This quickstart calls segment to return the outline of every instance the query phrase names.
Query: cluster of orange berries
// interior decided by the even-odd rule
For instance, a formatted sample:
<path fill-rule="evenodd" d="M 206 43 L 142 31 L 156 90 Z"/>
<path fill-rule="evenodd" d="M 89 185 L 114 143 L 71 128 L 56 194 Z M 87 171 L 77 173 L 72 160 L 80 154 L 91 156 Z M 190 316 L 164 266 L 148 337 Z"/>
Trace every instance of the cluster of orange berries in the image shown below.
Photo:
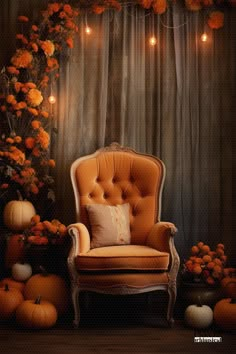
<path fill-rule="evenodd" d="M 208 245 L 203 243 L 204 242 L 200 242 L 191 248 L 191 255 L 189 259 L 184 262 L 183 266 L 183 270 L 182 274 L 185 279 L 197 281 L 203 281 L 210 285 L 213 285 L 220 281 L 224 276 L 224 268 L 227 260 L 227 256 L 225 254 L 224 245 L 221 243 L 217 244 L 215 251 L 212 251 Z"/>

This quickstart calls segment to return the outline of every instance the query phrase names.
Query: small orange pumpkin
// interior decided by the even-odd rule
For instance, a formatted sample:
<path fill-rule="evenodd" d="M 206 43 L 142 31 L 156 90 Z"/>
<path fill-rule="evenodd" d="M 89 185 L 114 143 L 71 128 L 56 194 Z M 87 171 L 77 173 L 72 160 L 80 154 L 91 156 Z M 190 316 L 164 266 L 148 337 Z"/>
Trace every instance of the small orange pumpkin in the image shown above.
<path fill-rule="evenodd" d="M 10 288 L 14 288 L 18 290 L 19 290 L 22 294 L 25 286 L 25 283 L 24 282 L 20 282 L 13 279 L 14 278 L 7 277 L 9 278 L 5 278 L 0 281 L 0 287 L 5 287 L 6 283 Z"/>
<path fill-rule="evenodd" d="M 18 290 L 14 288 L 9 288 L 8 284 L 7 284 L 2 288 L 0 288 L 0 319 L 3 320 L 8 320 L 12 318 L 12 317 L 15 313 L 16 309 L 24 300 L 22 293 Z"/>
<path fill-rule="evenodd" d="M 234 268 L 225 268 L 224 272 L 227 274 L 221 281 L 221 285 L 222 287 L 226 297 L 232 298 L 236 298 L 236 269 Z"/>
<path fill-rule="evenodd" d="M 217 325 L 224 330 L 231 331 L 235 331 L 236 329 L 236 300 L 234 299 L 226 298 L 228 299 L 223 299 L 216 303 L 215 307 L 214 308 L 214 320 Z"/>
<path fill-rule="evenodd" d="M 45 329 L 54 326 L 57 320 L 57 311 L 54 305 L 47 301 L 41 301 L 41 296 L 38 296 L 36 300 L 26 300 L 19 305 L 16 311 L 16 319 L 17 323 L 27 328 L 34 329 Z"/>
<path fill-rule="evenodd" d="M 23 261 L 25 256 L 25 251 L 24 242 L 21 241 L 23 235 L 17 234 L 9 237 L 6 248 L 5 255 L 5 265 L 6 269 L 10 269 L 15 263 Z"/>
<path fill-rule="evenodd" d="M 41 274 L 36 274 L 31 277 L 26 283 L 24 291 L 24 295 L 25 299 L 32 299 L 36 298 L 39 294 L 47 301 L 51 302 L 57 308 L 58 315 L 62 315 L 68 310 L 69 302 L 69 290 L 65 280 L 58 275 L 54 274 L 49 274 L 45 271 Z"/>

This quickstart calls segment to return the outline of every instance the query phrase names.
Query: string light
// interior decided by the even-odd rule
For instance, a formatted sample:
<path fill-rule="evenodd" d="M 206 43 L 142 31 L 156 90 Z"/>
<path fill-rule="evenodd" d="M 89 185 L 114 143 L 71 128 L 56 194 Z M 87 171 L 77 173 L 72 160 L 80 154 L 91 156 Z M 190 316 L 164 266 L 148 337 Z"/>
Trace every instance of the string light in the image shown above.
<path fill-rule="evenodd" d="M 202 42 L 206 42 L 208 39 L 208 37 L 206 33 L 204 32 L 201 36 L 201 40 Z"/>
<path fill-rule="evenodd" d="M 49 104 L 50 103 L 51 104 L 55 104 L 56 103 L 56 99 L 55 96 L 51 95 L 48 97 Z"/>
<path fill-rule="evenodd" d="M 85 28 L 85 33 L 87 34 L 91 34 L 91 30 L 92 31 L 90 27 L 87 25 Z"/>
<path fill-rule="evenodd" d="M 90 35 L 92 30 L 91 29 L 88 25 L 87 20 L 87 13 L 86 11 L 85 18 L 85 33 L 89 35 Z"/>
<path fill-rule="evenodd" d="M 149 43 L 151 46 L 155 46 L 157 44 L 157 40 L 155 36 L 152 36 L 151 38 L 150 36 Z"/>

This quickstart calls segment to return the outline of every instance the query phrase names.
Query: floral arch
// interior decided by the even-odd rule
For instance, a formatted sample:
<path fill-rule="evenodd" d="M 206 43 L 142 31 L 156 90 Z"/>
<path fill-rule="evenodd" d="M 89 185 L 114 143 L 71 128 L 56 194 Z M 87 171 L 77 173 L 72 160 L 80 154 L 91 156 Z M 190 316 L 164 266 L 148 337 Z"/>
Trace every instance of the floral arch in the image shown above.
<path fill-rule="evenodd" d="M 40 198 L 54 201 L 53 185 L 54 181 L 51 175 L 51 168 L 56 167 L 56 162 L 50 158 L 50 104 L 48 100 L 51 84 L 59 78 L 60 53 L 66 48 L 73 48 L 73 42 L 78 29 L 76 19 L 82 12 L 94 13 L 99 15 L 108 10 L 121 11 L 123 7 L 132 6 L 137 6 L 160 16 L 177 3 L 183 3 L 183 11 L 207 11 L 207 24 L 213 29 L 221 28 L 224 23 L 224 7 L 234 5 L 234 1 L 212 0 L 135 0 L 131 1 L 107 0 L 80 0 L 76 1 L 49 2 L 46 9 L 41 12 L 41 18 L 33 24 L 28 17 L 21 15 L 18 19 L 21 30 L 16 34 L 17 44 L 16 50 L 9 62 L 1 71 L 0 83 L 0 198 L 4 203 L 16 197 L 16 191 L 20 192 L 24 198 L 31 200 L 37 209 Z"/>

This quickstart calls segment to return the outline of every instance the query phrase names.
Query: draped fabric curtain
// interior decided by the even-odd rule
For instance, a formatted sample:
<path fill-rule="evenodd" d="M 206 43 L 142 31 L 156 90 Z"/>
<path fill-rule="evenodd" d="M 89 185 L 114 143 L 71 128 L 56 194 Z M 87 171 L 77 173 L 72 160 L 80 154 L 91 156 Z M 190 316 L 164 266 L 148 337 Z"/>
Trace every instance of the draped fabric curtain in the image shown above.
<path fill-rule="evenodd" d="M 154 16 L 136 7 L 125 7 L 122 12 L 107 12 L 101 15 L 82 15 L 78 17 L 79 33 L 76 39 L 74 48 L 61 55 L 60 80 L 52 89 L 58 96 L 57 103 L 53 108 L 53 125 L 58 134 L 52 133 L 52 152 L 57 164 L 55 175 L 58 206 L 57 215 L 66 223 L 74 222 L 74 201 L 69 173 L 71 163 L 77 158 L 115 141 L 140 151 L 158 156 L 165 162 L 167 174 L 163 195 L 162 220 L 171 221 L 177 225 L 179 232 L 176 238 L 176 245 L 181 257 L 188 256 L 190 247 L 200 240 L 209 243 L 213 248 L 219 241 L 224 243 L 232 263 L 236 253 L 236 247 L 233 237 L 232 191 L 233 183 L 233 122 L 236 111 L 234 94 L 236 87 L 235 63 L 236 59 L 236 30 L 235 26 L 236 14 L 234 10 L 225 11 L 225 25 L 221 30 L 213 31 L 206 27 L 204 14 L 189 12 L 174 6 L 174 11 L 170 8 L 167 13 L 161 16 Z M 11 27 L 13 39 L 15 34 L 14 20 L 20 12 L 36 14 L 48 2 L 39 0 L 30 1 L 24 0 L 18 3 L 9 0 L 4 3 L 4 34 L 8 33 Z M 155 34 L 158 45 L 151 47 L 148 42 L 148 38 Z M 206 42 L 200 42 L 200 36 L 205 29 L 210 39 Z M 86 21 L 92 30 L 90 35 L 85 35 L 84 28 Z"/>

